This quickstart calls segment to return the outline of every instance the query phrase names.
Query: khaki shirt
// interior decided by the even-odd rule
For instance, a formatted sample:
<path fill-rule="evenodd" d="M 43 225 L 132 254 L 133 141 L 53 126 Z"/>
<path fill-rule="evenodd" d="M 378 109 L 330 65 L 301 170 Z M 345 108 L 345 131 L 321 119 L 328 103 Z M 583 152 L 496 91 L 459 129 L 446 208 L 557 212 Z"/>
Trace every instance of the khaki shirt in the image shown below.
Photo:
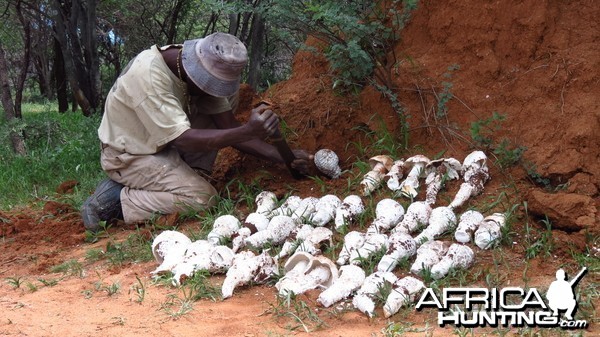
<path fill-rule="evenodd" d="M 128 64 L 111 89 L 106 100 L 103 118 L 98 130 L 100 141 L 120 151 L 138 155 L 145 154 L 153 154 L 162 150 L 164 146 L 181 135 L 185 131 L 191 128 L 192 121 L 195 125 L 205 124 L 209 126 L 211 121 L 210 114 L 217 114 L 230 110 L 231 106 L 226 98 L 204 96 L 194 100 L 195 107 L 191 116 L 187 95 L 187 85 L 178 78 L 167 66 L 160 51 L 173 46 L 160 47 L 154 46 L 142 52 Z M 204 123 L 198 123 L 198 119 L 206 119 Z"/>

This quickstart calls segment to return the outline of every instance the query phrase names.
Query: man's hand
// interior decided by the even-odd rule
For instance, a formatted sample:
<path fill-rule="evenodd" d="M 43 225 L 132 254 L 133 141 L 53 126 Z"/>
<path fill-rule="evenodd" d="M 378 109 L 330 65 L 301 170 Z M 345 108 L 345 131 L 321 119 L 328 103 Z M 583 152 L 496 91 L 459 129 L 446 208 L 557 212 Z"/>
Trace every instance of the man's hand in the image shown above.
<path fill-rule="evenodd" d="M 314 166 L 314 155 L 310 154 L 304 150 L 297 149 L 292 151 L 296 158 L 291 164 L 291 167 L 298 171 L 304 175 L 309 175 L 311 170 Z"/>
<path fill-rule="evenodd" d="M 264 139 L 268 137 L 273 135 L 278 129 L 279 125 L 279 120 L 278 115 L 271 110 L 269 106 L 265 105 L 261 105 L 251 111 L 250 119 L 247 124 L 253 134 L 259 138 Z"/>

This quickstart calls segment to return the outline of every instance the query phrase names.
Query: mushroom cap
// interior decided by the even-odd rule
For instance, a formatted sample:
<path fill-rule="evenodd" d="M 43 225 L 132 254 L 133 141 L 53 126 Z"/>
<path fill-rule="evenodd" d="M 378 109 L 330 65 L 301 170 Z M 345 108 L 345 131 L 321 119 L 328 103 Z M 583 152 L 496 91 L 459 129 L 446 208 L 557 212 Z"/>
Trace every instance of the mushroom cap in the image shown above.
<path fill-rule="evenodd" d="M 430 161 L 431 160 L 427 157 L 423 155 L 418 154 L 409 158 L 405 161 L 405 165 L 409 166 L 410 167 L 414 166 L 416 164 L 423 164 L 427 165 Z"/>
<path fill-rule="evenodd" d="M 329 149 L 321 149 L 315 153 L 314 158 L 314 162 L 317 169 L 329 177 L 334 179 L 339 177 L 341 173 L 341 169 L 339 166 L 339 159 L 336 153 Z"/>
<path fill-rule="evenodd" d="M 276 194 L 270 191 L 261 191 L 255 198 L 255 202 L 257 207 L 256 212 L 261 213 L 268 213 L 272 211 L 277 205 L 277 198 Z"/>
<path fill-rule="evenodd" d="M 294 254 L 288 259 L 284 265 L 284 269 L 286 273 L 291 271 L 291 270 L 296 268 L 300 268 L 302 272 L 305 272 L 310 266 L 314 257 L 310 254 L 306 252 L 301 251 Z"/>
<path fill-rule="evenodd" d="M 256 229 L 256 231 L 260 231 L 265 229 L 267 228 L 270 221 L 267 217 L 267 216 L 262 213 L 258 213 L 254 212 L 255 213 L 250 213 L 246 218 L 244 222 L 244 226 L 254 226 L 254 228 L 249 227 L 251 230 Z"/>
<path fill-rule="evenodd" d="M 499 226 L 497 227 L 502 227 L 505 225 L 506 217 L 505 219 L 505 214 L 501 213 L 493 213 L 493 214 L 486 217 L 481 221 L 488 222 L 493 222 L 497 224 Z"/>
<path fill-rule="evenodd" d="M 399 175 L 401 176 L 402 174 L 402 169 L 404 166 L 404 159 L 398 159 L 392 163 L 392 167 L 390 167 L 390 171 L 386 174 L 386 176 Z"/>
<path fill-rule="evenodd" d="M 335 263 L 328 258 L 321 255 L 316 257 L 312 260 L 311 269 L 322 267 L 329 271 L 330 277 L 321 285 L 326 288 L 330 287 L 339 277 L 339 272 L 337 267 Z"/>
<path fill-rule="evenodd" d="M 213 224 L 213 229 L 222 227 L 234 231 L 240 228 L 240 222 L 235 216 L 231 215 L 222 215 L 215 219 L 214 223 Z"/>
<path fill-rule="evenodd" d="M 166 255 L 173 251 L 181 252 L 182 256 L 187 246 L 193 242 L 186 235 L 180 232 L 171 230 L 166 230 L 161 233 L 156 237 L 154 239 L 152 245 L 152 251 L 153 255 L 158 263 L 161 264 L 164 260 Z"/>
<path fill-rule="evenodd" d="M 487 161 L 487 157 L 484 152 L 480 151 L 473 151 L 464 159 L 463 163 L 463 167 L 466 169 L 469 167 L 475 167 L 473 168 L 483 167 Z"/>
<path fill-rule="evenodd" d="M 393 164 L 393 160 L 390 156 L 386 155 L 376 155 L 378 156 L 371 157 L 369 160 L 370 167 L 373 168 L 378 164 L 382 164 L 385 168 L 385 172 L 389 171 L 391 168 Z"/>
<path fill-rule="evenodd" d="M 431 172 L 436 170 L 439 166 L 444 165 L 450 179 L 459 179 L 459 174 L 463 169 L 463 165 L 457 159 L 453 158 L 443 158 L 441 159 L 433 160 L 429 162 L 426 166 L 427 170 Z"/>

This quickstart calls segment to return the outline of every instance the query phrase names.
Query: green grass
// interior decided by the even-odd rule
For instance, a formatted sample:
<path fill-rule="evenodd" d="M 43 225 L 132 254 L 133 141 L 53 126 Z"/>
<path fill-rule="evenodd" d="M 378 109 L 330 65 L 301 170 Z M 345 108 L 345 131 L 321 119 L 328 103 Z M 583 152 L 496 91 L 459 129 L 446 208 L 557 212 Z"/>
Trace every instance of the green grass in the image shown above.
<path fill-rule="evenodd" d="M 43 202 L 49 199 L 58 199 L 79 207 L 96 185 L 104 176 L 99 163 L 100 152 L 97 131 L 100 121 L 100 115 L 85 117 L 79 112 L 58 113 L 55 104 L 23 104 L 23 118 L 17 126 L 3 122 L 0 126 L 0 136 L 4 141 L 0 142 L 0 209 L 6 209 L 29 204 L 33 201 Z M 25 156 L 16 156 L 10 147 L 10 142 L 6 141 L 9 132 L 12 127 L 23 127 L 27 152 Z M 77 180 L 79 184 L 73 194 L 60 197 L 56 195 L 55 189 L 63 182 L 68 180 Z"/>

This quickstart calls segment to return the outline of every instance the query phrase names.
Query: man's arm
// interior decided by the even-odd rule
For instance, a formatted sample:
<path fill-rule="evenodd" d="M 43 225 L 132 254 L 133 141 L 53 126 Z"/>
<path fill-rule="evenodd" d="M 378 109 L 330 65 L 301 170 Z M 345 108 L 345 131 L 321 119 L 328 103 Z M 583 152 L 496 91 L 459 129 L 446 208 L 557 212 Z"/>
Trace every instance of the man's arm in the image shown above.
<path fill-rule="evenodd" d="M 256 144 L 265 143 L 261 140 L 274 133 L 278 125 L 278 117 L 271 110 L 259 109 L 253 110 L 249 121 L 243 125 L 236 121 L 231 111 L 226 112 L 214 115 L 213 119 L 218 129 L 188 129 L 171 143 L 181 150 L 188 152 L 194 152 L 220 149 L 229 146 L 238 146 L 245 143 Z M 253 147 L 251 145 L 250 152 Z"/>
<path fill-rule="evenodd" d="M 274 146 L 264 141 L 263 138 L 257 138 L 231 145 L 235 148 L 245 153 L 250 154 L 259 158 L 269 160 L 278 163 L 283 163 L 284 161 L 280 154 Z M 311 163 L 314 157 L 305 151 L 303 150 L 293 150 L 294 153 L 297 159 L 292 162 L 291 166 L 303 174 L 307 174 L 310 171 Z M 230 111 L 225 113 L 212 115 L 213 121 L 217 127 L 225 129 L 230 128 L 238 128 L 241 124 Z M 262 106 L 252 110 L 252 114 L 256 111 L 267 113 L 269 110 L 268 106 Z M 277 119 L 273 133 L 278 128 L 279 123 Z"/>
<path fill-rule="evenodd" d="M 263 138 L 256 138 L 239 142 L 232 144 L 233 147 L 245 153 L 264 159 L 279 163 L 283 163 L 283 160 L 274 146 L 264 141 Z M 212 115 L 211 116 L 217 128 L 225 130 L 226 129 L 234 129 L 239 127 L 242 125 L 230 111 L 224 113 Z M 265 108 L 259 110 L 255 109 L 252 111 L 265 111 L 267 109 Z"/>

